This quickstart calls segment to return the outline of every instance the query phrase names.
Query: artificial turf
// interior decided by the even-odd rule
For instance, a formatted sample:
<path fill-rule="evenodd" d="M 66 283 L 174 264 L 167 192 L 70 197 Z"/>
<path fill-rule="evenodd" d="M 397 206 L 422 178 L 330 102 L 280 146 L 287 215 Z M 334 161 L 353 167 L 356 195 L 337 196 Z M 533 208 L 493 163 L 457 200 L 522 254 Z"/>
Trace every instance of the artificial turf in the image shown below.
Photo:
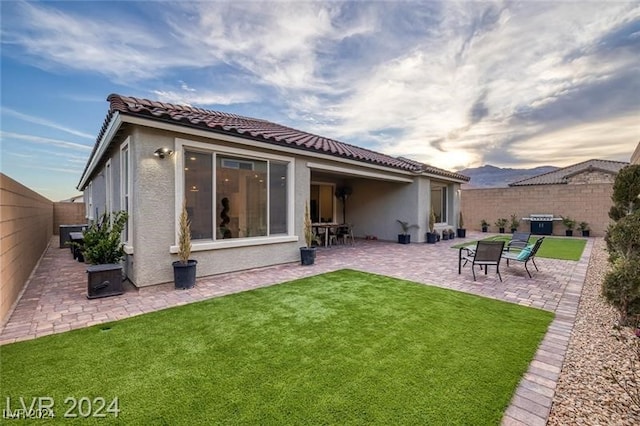
<path fill-rule="evenodd" d="M 111 412 L 104 418 L 74 419 L 81 422 L 144 424 L 498 424 L 553 317 L 553 313 L 463 293 L 351 270 L 343 270 L 169 309 L 106 324 L 0 347 L 1 373 L 0 402 L 10 398 L 15 407 L 19 398 L 50 397 L 55 401 L 56 422 L 67 424 L 75 420 L 62 418 L 69 406 L 65 398 L 103 398 L 108 402 L 118 397 L 118 419 Z"/>
<path fill-rule="evenodd" d="M 579 261 L 586 245 L 586 240 L 581 238 L 546 237 L 544 241 L 540 247 L 536 256 L 539 257 L 563 260 L 570 260 Z M 511 234 L 505 234 L 503 235 L 498 235 L 486 238 L 483 240 L 498 240 L 511 241 Z M 478 241 L 469 241 L 455 245 L 451 248 L 459 248 L 473 244 Z M 535 236 L 531 236 L 528 244 L 534 244 L 539 237 Z"/>

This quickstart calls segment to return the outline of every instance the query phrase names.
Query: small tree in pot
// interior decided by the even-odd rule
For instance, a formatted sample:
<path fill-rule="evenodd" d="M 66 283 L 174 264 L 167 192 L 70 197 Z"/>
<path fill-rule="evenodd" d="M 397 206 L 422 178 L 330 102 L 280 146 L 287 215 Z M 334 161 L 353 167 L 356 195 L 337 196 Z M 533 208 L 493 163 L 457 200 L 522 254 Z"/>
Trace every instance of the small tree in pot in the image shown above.
<path fill-rule="evenodd" d="M 197 260 L 189 259 L 191 252 L 192 245 L 191 240 L 190 222 L 186 207 L 186 200 L 184 200 L 179 220 L 178 253 L 179 260 L 174 262 L 173 261 L 175 289 L 187 289 L 195 286 L 196 276 L 196 270 Z"/>
<path fill-rule="evenodd" d="M 562 216 L 562 222 L 565 227 L 566 227 L 566 231 L 565 232 L 566 236 L 572 236 L 573 234 L 573 228 L 575 227 L 576 221 L 567 216 L 566 217 Z"/>
<path fill-rule="evenodd" d="M 499 229 L 499 233 L 503 233 L 505 232 L 505 228 L 508 222 L 506 218 L 500 218 L 496 220 L 495 224 L 498 229 Z"/>
<path fill-rule="evenodd" d="M 457 230 L 457 234 L 458 238 L 465 238 L 466 236 L 466 230 L 464 227 L 464 223 L 462 211 L 460 211 L 459 216 L 459 221 Z"/>
<path fill-rule="evenodd" d="M 403 244 L 409 244 L 410 242 L 410 235 L 409 233 L 410 229 L 415 228 L 419 228 L 419 226 L 415 224 L 409 225 L 409 223 L 401 220 L 397 219 L 397 222 L 401 225 L 402 229 L 402 233 L 398 235 L 398 243 Z"/>
<path fill-rule="evenodd" d="M 520 222 L 516 214 L 512 214 L 510 217 L 510 228 L 512 233 L 516 232 L 519 226 Z"/>
<path fill-rule="evenodd" d="M 306 203 L 303 221 L 303 230 L 306 246 L 304 247 L 300 247 L 301 261 L 301 265 L 313 265 L 315 261 L 316 255 L 316 248 L 311 246 L 314 239 L 312 225 L 308 203 Z"/>
<path fill-rule="evenodd" d="M 486 233 L 488 231 L 489 223 L 484 219 L 482 219 L 481 222 L 481 230 Z"/>
<path fill-rule="evenodd" d="M 110 214 L 105 212 L 98 220 L 90 225 L 87 230 L 83 232 L 83 242 L 79 245 L 85 260 L 92 265 L 87 268 L 88 277 L 87 298 L 92 299 L 122 294 L 124 290 L 122 284 L 123 279 L 121 261 L 124 256 L 124 251 L 121 236 L 128 218 L 128 214 L 124 210 Z"/>
<path fill-rule="evenodd" d="M 580 232 L 581 231 L 583 237 L 589 237 L 589 228 L 588 223 L 583 221 L 579 223 L 577 228 Z"/>
<path fill-rule="evenodd" d="M 429 217 L 429 221 L 428 226 L 429 228 L 427 233 L 426 234 L 426 242 L 430 244 L 434 244 L 437 242 L 438 238 L 437 232 L 435 230 L 435 214 L 433 210 L 431 210 Z"/>

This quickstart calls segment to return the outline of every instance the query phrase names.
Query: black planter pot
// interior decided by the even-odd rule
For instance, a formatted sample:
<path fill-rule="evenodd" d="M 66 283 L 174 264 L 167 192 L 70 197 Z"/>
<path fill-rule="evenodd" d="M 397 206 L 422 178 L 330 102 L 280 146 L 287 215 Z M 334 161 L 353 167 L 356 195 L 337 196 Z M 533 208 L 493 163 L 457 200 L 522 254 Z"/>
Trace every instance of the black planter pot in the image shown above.
<path fill-rule="evenodd" d="M 511 232 L 512 234 L 516 232 L 517 230 L 517 228 L 511 228 Z"/>
<path fill-rule="evenodd" d="M 176 289 L 187 289 L 191 288 L 195 285 L 196 277 L 196 270 L 197 260 L 190 260 L 185 264 L 180 261 L 176 261 L 172 263 L 174 270 L 174 281 Z"/>
<path fill-rule="evenodd" d="M 582 231 L 582 236 L 585 237 L 589 237 L 590 233 L 589 235 L 589 230 L 586 230 Z"/>
<path fill-rule="evenodd" d="M 426 232 L 426 243 L 431 244 L 435 244 L 437 241 L 437 234 L 428 232 L 427 234 Z"/>
<path fill-rule="evenodd" d="M 307 247 L 300 247 L 301 263 L 301 265 L 313 265 L 315 261 L 316 255 L 316 248 L 314 247 L 309 248 Z"/>
<path fill-rule="evenodd" d="M 573 230 L 566 230 L 565 233 L 566 236 L 573 236 Z"/>
<path fill-rule="evenodd" d="M 505 233 L 505 228 L 499 228 L 499 233 Z"/>
<path fill-rule="evenodd" d="M 443 233 L 442 236 L 442 240 L 448 240 L 449 238 L 448 233 Z"/>
<path fill-rule="evenodd" d="M 460 238 L 466 238 L 466 229 L 462 228 L 458 228 L 457 231 L 457 237 Z"/>
<path fill-rule="evenodd" d="M 410 234 L 398 234 L 398 243 L 403 244 L 410 244 Z"/>
<path fill-rule="evenodd" d="M 119 264 L 101 264 L 99 265 L 92 265 L 88 267 L 86 271 L 88 275 L 87 290 L 87 298 L 92 299 L 120 295 L 124 293 L 122 283 L 123 279 L 122 274 L 122 266 Z"/>
<path fill-rule="evenodd" d="M 482 227 L 482 232 L 486 233 L 487 231 L 488 233 L 488 227 Z"/>

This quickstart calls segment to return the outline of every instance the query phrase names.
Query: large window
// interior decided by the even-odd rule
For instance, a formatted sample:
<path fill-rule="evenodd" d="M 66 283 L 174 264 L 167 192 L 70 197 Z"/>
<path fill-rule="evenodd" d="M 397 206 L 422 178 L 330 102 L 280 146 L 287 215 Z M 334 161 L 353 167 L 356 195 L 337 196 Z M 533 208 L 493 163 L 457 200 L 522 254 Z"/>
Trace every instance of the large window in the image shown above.
<path fill-rule="evenodd" d="M 436 219 L 436 223 L 447 223 L 447 186 L 436 182 L 431 182 L 431 207 L 435 215 Z"/>
<path fill-rule="evenodd" d="M 221 240 L 270 236 L 287 234 L 289 219 L 288 162 L 265 159 L 257 159 L 239 155 L 214 152 L 206 152 L 187 148 L 184 152 L 184 188 L 193 240 Z"/>

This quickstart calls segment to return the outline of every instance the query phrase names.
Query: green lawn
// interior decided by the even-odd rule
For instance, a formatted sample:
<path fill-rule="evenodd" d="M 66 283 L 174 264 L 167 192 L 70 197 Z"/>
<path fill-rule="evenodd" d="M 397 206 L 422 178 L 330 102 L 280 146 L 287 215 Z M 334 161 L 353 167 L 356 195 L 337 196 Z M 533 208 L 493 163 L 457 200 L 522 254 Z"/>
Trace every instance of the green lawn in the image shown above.
<path fill-rule="evenodd" d="M 443 289 L 350 270 L 344 270 L 161 311 L 115 322 L 0 347 L 1 369 L 0 402 L 10 398 L 15 409 L 19 398 L 50 397 L 55 401 L 56 422 L 69 423 L 62 415 L 71 405 L 64 398 L 104 398 L 108 404 L 117 396 L 121 424 L 277 424 L 498 424 L 513 394 L 552 318 L 553 313 Z M 98 424 L 112 423 L 114 414 L 107 413 L 107 419 L 88 419 Z"/>
<path fill-rule="evenodd" d="M 580 259 L 586 245 L 586 240 L 581 238 L 546 237 L 539 250 L 536 256 L 540 257 L 563 260 L 572 260 L 576 261 Z M 484 240 L 498 240 L 511 241 L 511 234 L 505 234 L 486 238 Z M 452 248 L 458 248 L 473 244 L 478 240 L 453 245 Z M 528 243 L 533 244 L 540 237 L 532 235 Z"/>

